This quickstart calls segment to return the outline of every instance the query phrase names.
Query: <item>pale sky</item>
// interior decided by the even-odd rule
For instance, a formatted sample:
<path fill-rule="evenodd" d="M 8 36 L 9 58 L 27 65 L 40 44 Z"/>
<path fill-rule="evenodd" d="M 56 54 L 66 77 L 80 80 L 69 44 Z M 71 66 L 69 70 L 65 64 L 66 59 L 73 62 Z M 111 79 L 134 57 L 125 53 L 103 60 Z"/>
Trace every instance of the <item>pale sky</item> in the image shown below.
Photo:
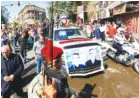
<path fill-rule="evenodd" d="M 10 11 L 10 17 L 12 18 L 9 19 L 10 21 L 14 19 L 13 18 L 17 15 L 18 15 L 18 14 L 21 10 L 22 9 L 23 9 L 25 5 L 29 5 L 30 2 L 30 5 L 33 4 L 42 8 L 46 9 L 48 6 L 48 1 L 20 1 L 20 5 L 21 4 L 19 8 L 17 4 L 14 3 L 18 3 L 18 1 L 1 1 L 1 5 L 6 7 L 8 10 L 9 13 Z M 9 5 L 13 4 L 15 5 L 11 6 Z M 5 6 L 6 5 L 7 5 L 9 6 Z"/>

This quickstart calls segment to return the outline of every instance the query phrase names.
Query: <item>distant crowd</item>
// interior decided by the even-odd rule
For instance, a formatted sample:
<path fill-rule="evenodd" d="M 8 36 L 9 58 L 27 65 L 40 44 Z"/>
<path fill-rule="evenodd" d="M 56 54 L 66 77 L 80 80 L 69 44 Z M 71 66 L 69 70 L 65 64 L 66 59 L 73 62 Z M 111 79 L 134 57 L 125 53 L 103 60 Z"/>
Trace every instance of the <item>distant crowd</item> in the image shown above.
<path fill-rule="evenodd" d="M 21 55 L 24 59 L 25 55 L 26 55 L 25 50 L 31 50 L 33 47 L 34 42 L 36 42 L 37 41 L 39 36 L 43 36 L 44 39 L 47 35 L 48 37 L 48 29 L 45 23 L 42 24 L 39 25 L 41 26 L 31 25 L 26 26 L 28 27 L 12 28 L 8 28 L 6 25 L 2 24 L 1 35 L 1 46 L 6 45 L 8 45 L 9 46 L 11 51 L 14 52 L 16 52 L 16 48 L 20 47 L 21 51 Z"/>
<path fill-rule="evenodd" d="M 133 38 L 137 32 L 135 30 L 135 25 L 133 25 L 132 21 L 128 21 L 127 23 L 117 22 L 117 23 L 113 21 L 109 22 L 111 21 L 104 21 L 98 22 L 97 20 L 91 21 L 90 21 L 83 23 L 82 19 L 78 17 L 77 18 L 77 19 L 75 23 L 70 23 L 68 18 L 61 19 L 59 22 L 60 26 L 65 27 L 74 26 L 72 27 L 76 26 L 74 27 L 80 27 L 83 31 L 89 38 L 93 38 L 95 37 L 97 39 L 102 39 L 100 40 L 105 41 L 107 37 L 108 38 L 113 38 L 115 34 L 120 32 L 122 29 L 124 32 L 124 34 L 127 39 L 130 37 L 131 34 Z"/>
<path fill-rule="evenodd" d="M 133 22 L 129 21 L 125 24 L 123 23 L 107 22 L 98 22 L 96 21 L 92 22 L 90 21 L 86 24 L 78 24 L 77 26 L 81 27 L 85 33 L 86 33 L 88 37 L 93 38 L 95 37 L 97 39 L 102 39 L 100 40 L 105 41 L 107 37 L 108 38 L 113 38 L 115 34 L 121 32 L 119 31 L 123 30 L 126 38 L 128 39 L 130 36 L 131 34 L 133 38 L 134 35 L 135 37 L 135 26 L 131 23 Z"/>

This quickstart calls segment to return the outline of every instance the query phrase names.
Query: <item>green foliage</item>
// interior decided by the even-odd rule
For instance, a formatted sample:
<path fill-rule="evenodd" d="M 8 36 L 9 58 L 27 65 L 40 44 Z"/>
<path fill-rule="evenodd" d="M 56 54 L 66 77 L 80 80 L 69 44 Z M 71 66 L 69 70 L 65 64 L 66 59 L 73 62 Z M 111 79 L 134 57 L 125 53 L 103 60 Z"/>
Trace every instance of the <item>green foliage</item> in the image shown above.
<path fill-rule="evenodd" d="M 13 28 L 20 28 L 22 26 L 15 22 L 9 25 Z"/>
<path fill-rule="evenodd" d="M 76 2 L 74 1 L 54 1 L 53 4 L 53 13 L 55 17 L 56 15 L 56 17 L 60 15 L 61 12 L 64 12 L 69 15 L 70 18 L 75 12 L 76 14 L 77 9 Z M 48 9 L 48 14 L 52 13 L 51 12 L 51 8 L 50 6 Z M 51 7 L 51 4 L 53 2 L 48 3 L 50 4 Z"/>
<path fill-rule="evenodd" d="M 7 9 L 6 7 L 2 6 L 1 7 L 1 23 L 3 24 L 7 24 L 9 19 L 9 14 L 10 14 Z"/>
<path fill-rule="evenodd" d="M 60 12 L 64 12 L 69 15 L 69 19 L 73 21 L 74 23 L 76 21 L 77 7 L 78 6 L 82 5 L 83 3 L 85 12 L 88 5 L 88 3 L 89 5 L 91 1 L 54 1 L 53 4 L 53 16 L 55 17 L 57 17 L 62 13 Z M 48 9 L 48 13 L 50 16 L 51 12 L 51 8 L 50 6 Z M 88 19 L 87 14 L 86 12 L 85 14 L 85 17 L 84 17 L 86 21 Z M 48 3 L 50 4 L 51 7 L 51 4 L 53 2 Z"/>
<path fill-rule="evenodd" d="M 77 9 L 76 4 L 76 2 L 74 1 L 56 1 L 52 4 L 54 4 L 54 12 L 56 13 L 65 12 L 72 13 L 76 12 L 76 7 Z"/>

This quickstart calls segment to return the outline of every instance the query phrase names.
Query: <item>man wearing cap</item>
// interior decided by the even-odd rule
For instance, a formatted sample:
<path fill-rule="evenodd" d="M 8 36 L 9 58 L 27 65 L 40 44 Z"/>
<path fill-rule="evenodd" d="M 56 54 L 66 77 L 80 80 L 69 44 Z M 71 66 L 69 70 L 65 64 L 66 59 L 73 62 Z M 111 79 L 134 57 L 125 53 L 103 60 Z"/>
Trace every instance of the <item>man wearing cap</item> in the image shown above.
<path fill-rule="evenodd" d="M 45 77 L 48 77 L 46 78 L 41 77 L 43 76 L 42 71 L 43 73 L 43 67 L 42 70 L 32 81 L 29 86 L 28 91 L 28 98 L 44 98 L 45 95 L 48 98 L 70 98 L 71 94 L 73 94 L 77 97 L 78 96 L 73 89 L 69 87 L 67 80 L 68 75 L 66 70 L 64 66 L 62 64 L 62 53 L 63 53 L 61 49 L 56 47 L 53 47 L 53 52 L 54 52 L 52 60 L 48 57 L 48 53 L 47 56 L 46 58 L 45 56 L 45 60 L 49 63 L 43 63 L 45 67 L 44 67 L 46 74 L 45 72 Z M 48 83 L 45 83 L 47 85 L 43 85 L 43 81 L 45 78 L 45 81 L 50 81 L 52 82 L 49 82 L 49 86 Z M 50 52 L 50 49 L 49 51 L 47 46 L 46 49 L 45 53 Z M 49 97 L 50 96 L 52 97 Z"/>
<path fill-rule="evenodd" d="M 73 89 L 69 87 L 68 82 L 68 78 L 67 80 L 68 74 L 66 68 L 66 66 L 61 63 L 63 63 L 63 59 L 62 56 L 63 52 L 61 48 L 55 47 L 53 47 L 53 61 L 50 61 L 52 60 L 47 57 L 46 56 L 46 60 L 47 60 L 49 64 L 47 65 L 50 67 L 47 67 L 47 71 L 49 72 L 50 77 L 52 77 L 60 81 L 60 86 L 56 86 L 58 87 L 57 91 L 57 95 L 58 97 L 56 98 L 70 98 L 71 93 L 72 94 L 75 95 L 76 98 L 78 95 Z M 46 52 L 48 49 L 49 48 L 46 48 Z M 52 63 L 53 62 L 53 65 Z"/>
<path fill-rule="evenodd" d="M 122 45 L 125 43 L 126 39 L 124 34 L 124 30 L 122 29 L 118 32 L 120 33 L 117 33 L 114 37 L 114 42 L 113 47 L 117 49 L 117 53 L 116 54 L 117 56 L 120 55 L 123 50 Z"/>

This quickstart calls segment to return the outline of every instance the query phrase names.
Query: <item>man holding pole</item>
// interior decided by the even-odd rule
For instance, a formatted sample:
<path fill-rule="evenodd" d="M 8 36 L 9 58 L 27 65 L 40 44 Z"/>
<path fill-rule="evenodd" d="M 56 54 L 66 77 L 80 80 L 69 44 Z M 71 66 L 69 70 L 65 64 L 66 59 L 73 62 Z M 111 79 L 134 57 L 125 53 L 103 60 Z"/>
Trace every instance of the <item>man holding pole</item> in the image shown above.
<path fill-rule="evenodd" d="M 60 48 L 54 47 L 53 50 L 55 55 L 53 55 L 52 61 L 48 58 L 50 57 L 46 57 L 46 62 L 47 60 L 48 64 L 47 63 L 43 63 L 43 65 L 41 71 L 31 82 L 28 88 L 28 98 L 44 98 L 44 95 L 47 98 L 71 98 L 71 95 L 73 95 L 76 97 L 74 98 L 78 98 L 78 94 L 71 88 L 69 87 L 68 82 L 67 75 L 68 77 L 68 75 L 65 68 L 62 64 L 63 59 L 62 58 L 62 53 L 63 53 L 61 49 Z M 52 63 L 53 61 L 53 65 L 52 67 Z"/>

